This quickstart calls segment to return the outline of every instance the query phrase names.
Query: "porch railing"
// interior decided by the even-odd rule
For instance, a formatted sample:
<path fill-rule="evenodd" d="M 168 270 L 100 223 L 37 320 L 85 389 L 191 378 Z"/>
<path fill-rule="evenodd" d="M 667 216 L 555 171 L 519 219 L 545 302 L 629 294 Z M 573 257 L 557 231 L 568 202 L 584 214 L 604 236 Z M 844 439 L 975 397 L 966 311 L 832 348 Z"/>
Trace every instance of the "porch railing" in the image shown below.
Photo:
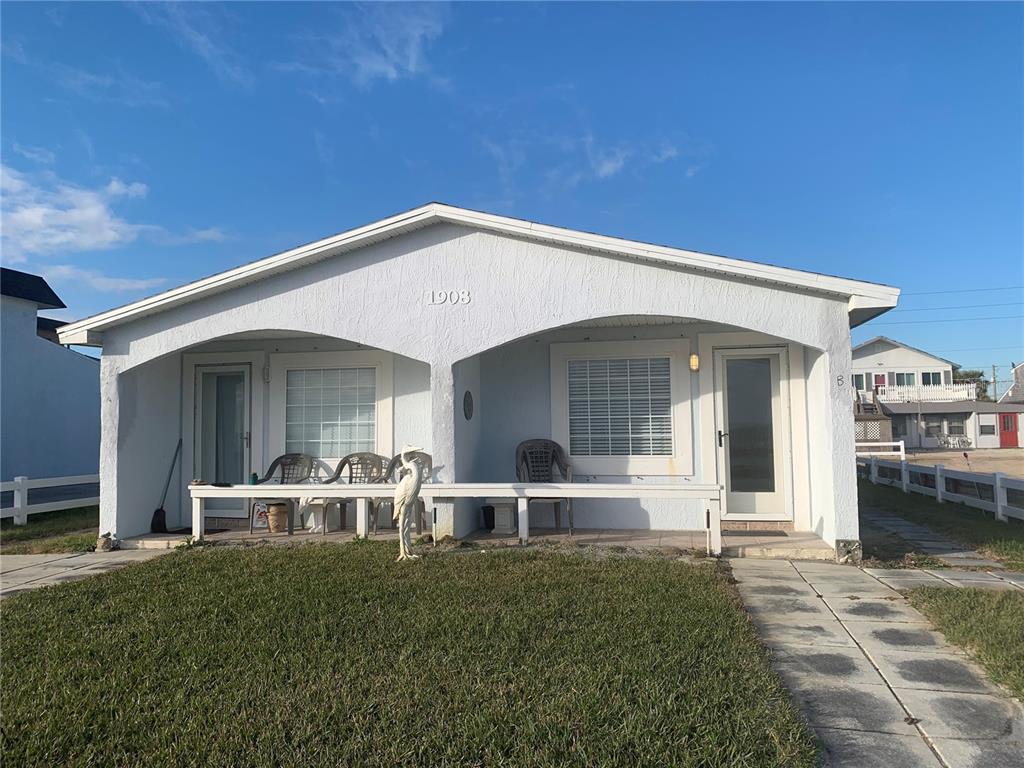
<path fill-rule="evenodd" d="M 944 385 L 881 385 L 876 387 L 878 400 L 882 402 L 923 402 L 968 401 L 977 399 L 977 387 L 975 382 L 958 382 Z"/>
<path fill-rule="evenodd" d="M 594 498 L 610 499 L 627 499 L 650 498 L 681 500 L 699 500 L 706 503 L 705 520 L 708 554 L 719 555 L 722 549 L 721 520 L 726 511 L 724 486 L 713 484 L 658 484 L 546 483 L 430 483 L 422 486 L 420 495 L 429 510 L 435 503 L 461 498 L 516 498 L 518 507 L 518 531 L 520 542 L 526 544 L 529 539 L 529 516 L 528 503 L 530 499 Z M 340 484 L 320 485 L 299 484 L 295 485 L 237 485 L 233 486 L 189 485 L 192 502 L 192 522 L 193 538 L 203 538 L 205 519 L 204 500 L 210 498 L 237 498 L 244 499 L 265 497 L 282 498 L 355 499 L 357 508 L 356 533 L 358 537 L 366 537 L 369 530 L 369 499 L 390 498 L 396 486 L 392 484 Z"/>

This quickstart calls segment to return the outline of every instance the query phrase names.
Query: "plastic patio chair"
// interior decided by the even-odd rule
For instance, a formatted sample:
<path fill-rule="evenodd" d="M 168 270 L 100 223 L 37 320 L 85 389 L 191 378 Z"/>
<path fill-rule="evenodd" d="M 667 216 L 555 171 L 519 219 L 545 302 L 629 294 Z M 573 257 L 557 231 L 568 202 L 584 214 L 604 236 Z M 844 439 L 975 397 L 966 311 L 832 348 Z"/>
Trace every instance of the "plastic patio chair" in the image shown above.
<path fill-rule="evenodd" d="M 564 482 L 572 483 L 572 469 L 565 451 L 557 442 L 547 439 L 532 439 L 521 442 L 516 449 L 516 468 L 518 482 L 543 483 L 555 483 L 554 467 L 557 466 Z M 553 501 L 556 530 L 561 530 L 561 506 L 564 501 L 568 514 L 570 536 L 573 531 L 573 514 L 572 499 L 567 498 Z M 549 500 L 534 499 L 533 502 Z"/>
<path fill-rule="evenodd" d="M 338 483 L 348 469 L 346 483 L 351 484 L 364 484 L 380 482 L 386 458 L 372 452 L 357 452 L 345 456 L 339 463 L 333 475 L 325 480 L 324 483 Z M 348 505 L 353 499 L 343 499 L 336 499 L 341 517 L 341 529 L 344 531 Z M 377 515 L 372 500 L 369 505 L 375 533 L 377 526 Z M 327 505 L 324 505 L 323 533 L 327 534 Z"/>
<path fill-rule="evenodd" d="M 303 483 L 309 480 L 313 470 L 314 460 L 311 456 L 299 453 L 287 453 L 274 459 L 264 477 L 256 481 L 256 485 L 269 484 L 294 484 Z M 295 505 L 294 500 L 289 498 L 261 498 L 254 500 L 251 507 L 249 519 L 250 525 L 250 535 L 254 530 L 255 507 L 258 501 L 266 503 L 284 503 L 288 505 L 288 535 L 293 535 L 293 529 Z"/>

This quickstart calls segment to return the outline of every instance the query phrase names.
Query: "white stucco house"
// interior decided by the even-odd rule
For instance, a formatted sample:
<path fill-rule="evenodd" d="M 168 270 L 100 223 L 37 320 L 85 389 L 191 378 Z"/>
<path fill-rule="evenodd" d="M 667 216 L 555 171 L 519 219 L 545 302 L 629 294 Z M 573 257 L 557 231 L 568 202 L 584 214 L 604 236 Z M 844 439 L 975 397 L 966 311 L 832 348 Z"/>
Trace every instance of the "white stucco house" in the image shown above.
<path fill-rule="evenodd" d="M 38 316 L 40 310 L 65 308 L 64 304 L 42 277 L 10 268 L 0 268 L 0 432 L 0 480 L 9 481 L 15 477 L 48 478 L 94 474 L 98 471 L 100 435 L 99 400 L 99 360 L 56 344 L 56 331 L 63 324 L 53 319 Z"/>
<path fill-rule="evenodd" d="M 864 400 L 874 394 L 881 402 L 944 401 L 976 400 L 978 387 L 972 382 L 954 382 L 954 371 L 959 367 L 953 362 L 887 337 L 878 336 L 852 347 L 852 385 Z"/>
<path fill-rule="evenodd" d="M 122 539 L 146 533 L 179 436 L 184 444 L 182 466 L 166 505 L 172 524 L 189 525 L 188 479 L 195 477 L 241 483 L 286 451 L 308 452 L 330 464 L 351 451 L 370 450 L 389 457 L 405 442 L 421 446 L 433 456 L 435 482 L 515 481 L 515 446 L 527 438 L 552 438 L 567 449 L 577 483 L 617 482 L 627 489 L 650 483 L 722 482 L 728 497 L 726 523 L 814 532 L 831 546 L 859 540 L 853 434 L 850 329 L 894 307 L 899 291 L 893 287 L 586 233 L 432 203 L 62 327 L 62 342 L 102 346 L 101 527 Z M 704 509 L 684 501 L 629 499 L 576 501 L 576 528 L 704 529 Z M 478 527 L 478 500 L 461 499 L 439 509 L 438 535 L 464 536 Z M 245 506 L 224 498 L 211 516 L 247 518 Z"/>

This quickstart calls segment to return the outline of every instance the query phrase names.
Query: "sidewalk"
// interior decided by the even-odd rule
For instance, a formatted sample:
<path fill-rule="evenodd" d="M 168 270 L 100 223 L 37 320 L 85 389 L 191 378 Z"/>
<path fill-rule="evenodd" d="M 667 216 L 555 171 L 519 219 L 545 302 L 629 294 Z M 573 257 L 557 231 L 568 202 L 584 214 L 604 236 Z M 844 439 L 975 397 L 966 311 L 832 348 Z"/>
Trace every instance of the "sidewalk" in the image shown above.
<path fill-rule="evenodd" d="M 1024 591 L 1024 574 L 944 570 L 930 571 L 866 569 L 827 563 L 736 559 L 730 561 L 740 594 L 778 670 L 821 741 L 824 766 L 857 768 L 968 767 L 1000 768 L 1020 765 L 1024 747 L 1024 708 L 985 677 L 983 671 L 960 650 L 952 646 L 894 589 L 920 586 L 975 587 Z"/>
<path fill-rule="evenodd" d="M 52 584 L 81 579 L 165 554 L 168 550 L 119 551 L 101 553 L 0 555 L 0 599 L 16 593 Z"/>
<path fill-rule="evenodd" d="M 931 555 L 943 563 L 955 567 L 967 567 L 1002 568 L 1001 564 L 985 557 L 976 551 L 962 545 L 942 534 L 936 532 L 925 526 L 914 523 L 896 515 L 862 505 L 860 509 L 860 519 L 900 538 L 919 552 Z"/>

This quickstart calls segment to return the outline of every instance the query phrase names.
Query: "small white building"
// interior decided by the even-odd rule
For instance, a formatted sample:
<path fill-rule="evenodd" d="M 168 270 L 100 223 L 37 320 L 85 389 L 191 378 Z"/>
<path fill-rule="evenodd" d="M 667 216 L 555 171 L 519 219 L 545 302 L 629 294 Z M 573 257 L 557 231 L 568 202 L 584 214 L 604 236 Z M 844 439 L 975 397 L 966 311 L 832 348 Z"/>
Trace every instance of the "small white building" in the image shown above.
<path fill-rule="evenodd" d="M 169 524 L 189 525 L 189 478 L 244 483 L 286 450 L 311 454 L 329 466 L 350 452 L 363 450 L 389 456 L 406 442 L 432 453 L 435 482 L 507 482 L 516 480 L 515 448 L 522 439 L 550 438 L 565 446 L 577 483 L 724 483 L 728 500 L 726 521 L 815 533 L 832 547 L 859 540 L 850 383 L 850 329 L 895 306 L 897 288 L 581 232 L 431 203 L 72 324 L 59 331 L 63 342 L 102 346 L 101 529 L 123 538 L 146 533 L 179 437 L 183 440 L 183 466 L 166 504 Z M 702 504 L 639 498 L 576 501 L 576 526 L 692 530 L 706 527 Z M 462 537 L 478 527 L 478 499 L 440 505 L 437 534 Z M 248 517 L 248 508 L 224 498 L 212 515 Z M 536 525 L 551 525 L 538 509 Z"/>
<path fill-rule="evenodd" d="M 919 402 L 882 402 L 882 412 L 891 418 L 893 440 L 903 440 L 907 448 L 1015 448 L 1024 446 L 1024 405 L 971 401 L 945 402 Z"/>
<path fill-rule="evenodd" d="M 972 382 L 954 382 L 955 363 L 883 336 L 878 336 L 855 346 L 852 352 L 852 385 L 865 401 L 875 394 L 881 402 L 946 401 L 976 400 L 978 387 Z"/>
<path fill-rule="evenodd" d="M 0 479 L 7 481 L 21 475 L 36 479 L 97 473 L 99 461 L 99 361 L 57 344 L 56 332 L 63 324 L 51 318 L 38 317 L 39 310 L 65 308 L 64 304 L 42 277 L 12 269 L 0 268 L 0 400 L 3 406 L 0 415 Z"/>

